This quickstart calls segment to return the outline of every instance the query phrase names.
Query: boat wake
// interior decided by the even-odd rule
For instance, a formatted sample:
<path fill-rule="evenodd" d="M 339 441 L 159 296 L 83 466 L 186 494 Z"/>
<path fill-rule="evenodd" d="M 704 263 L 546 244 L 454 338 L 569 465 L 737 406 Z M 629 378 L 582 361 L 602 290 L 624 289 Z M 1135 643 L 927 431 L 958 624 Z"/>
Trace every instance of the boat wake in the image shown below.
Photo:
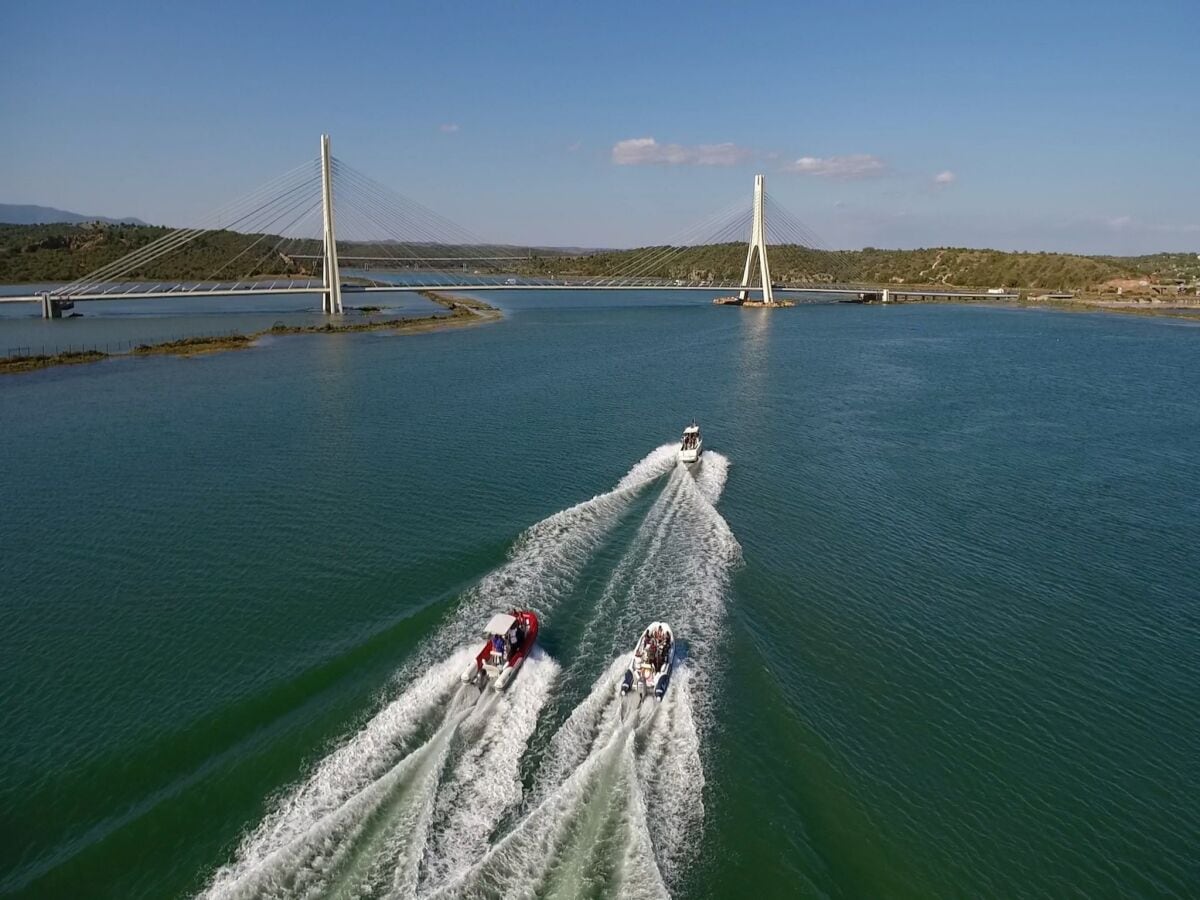
<path fill-rule="evenodd" d="M 442 818 L 437 801 L 442 785 L 459 783 L 483 763 L 494 786 L 508 779 L 507 792 L 513 806 L 520 798 L 519 759 L 559 668 L 555 662 L 536 648 L 508 693 L 482 692 L 459 681 L 459 672 L 474 653 L 466 646 L 429 671 L 352 740 L 323 761 L 313 778 L 269 815 L 243 843 L 234 862 L 218 871 L 205 894 L 211 897 L 303 896 L 343 891 L 362 897 L 395 893 L 407 897 L 415 892 L 428 836 Z M 504 811 L 498 804 L 496 818 Z"/>
<path fill-rule="evenodd" d="M 570 591 L 584 568 L 642 490 L 672 470 L 676 463 L 676 448 L 672 445 L 661 445 L 635 464 L 613 489 L 548 517 L 531 527 L 518 538 L 506 563 L 483 578 L 462 600 L 452 617 L 443 627 L 440 642 L 455 645 L 474 639 L 481 624 L 496 610 L 514 607 L 533 609 L 543 621 Z"/>
<path fill-rule="evenodd" d="M 701 738 L 714 691 L 710 671 L 717 664 L 729 574 L 740 558 L 740 547 L 713 504 L 723 490 L 728 464 L 724 457 L 709 453 L 694 478 L 682 465 L 673 472 L 617 566 L 587 627 L 589 646 L 610 644 L 625 652 L 609 663 L 551 739 L 530 797 L 517 824 L 480 859 L 440 887 L 433 895 L 444 898 L 537 897 L 663 897 L 680 882 L 692 860 L 704 819 Z M 671 622 L 677 634 L 695 638 L 683 648 L 684 658 L 662 702 L 616 692 L 628 660 L 626 655 L 644 624 L 654 618 Z M 707 698 L 698 704 L 695 690 L 702 688 Z"/>
<path fill-rule="evenodd" d="M 672 469 L 674 448 L 664 444 L 637 463 L 612 490 L 543 519 L 520 536 L 505 563 L 470 590 L 422 651 L 398 670 L 395 681 L 411 685 L 381 709 L 363 728 L 321 761 L 308 779 L 287 795 L 241 843 L 232 862 L 218 869 L 204 893 L 208 897 L 307 896 L 340 888 L 359 895 L 414 894 L 424 865 L 434 879 L 486 841 L 497 821 L 521 800 L 519 762 L 559 666 L 537 648 L 504 695 L 461 684 L 458 676 L 477 652 L 470 644 L 482 622 L 495 610 L 519 605 L 546 616 L 574 584 L 580 572 L 641 491 Z M 483 784 L 491 791 L 487 802 L 465 810 L 463 798 Z"/>

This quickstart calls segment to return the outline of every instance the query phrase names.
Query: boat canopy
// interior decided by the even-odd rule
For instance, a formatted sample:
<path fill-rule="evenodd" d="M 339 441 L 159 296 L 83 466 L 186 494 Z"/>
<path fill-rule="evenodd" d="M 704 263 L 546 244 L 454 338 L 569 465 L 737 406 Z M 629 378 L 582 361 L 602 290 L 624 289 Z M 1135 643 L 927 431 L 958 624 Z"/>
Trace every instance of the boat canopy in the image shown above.
<path fill-rule="evenodd" d="M 692 424 L 684 429 L 683 435 L 694 434 L 698 434 L 700 430 L 698 424 Z"/>
<path fill-rule="evenodd" d="M 485 634 L 491 636 L 496 635 L 505 636 L 509 630 L 517 621 L 515 617 L 509 614 L 495 614 L 485 628 Z"/>

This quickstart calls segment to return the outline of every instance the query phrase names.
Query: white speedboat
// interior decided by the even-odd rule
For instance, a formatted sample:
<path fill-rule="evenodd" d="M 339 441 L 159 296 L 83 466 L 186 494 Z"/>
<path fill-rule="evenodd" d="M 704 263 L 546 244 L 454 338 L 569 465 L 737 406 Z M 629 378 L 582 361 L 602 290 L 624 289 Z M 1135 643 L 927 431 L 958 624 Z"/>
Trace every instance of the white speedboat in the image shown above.
<path fill-rule="evenodd" d="M 645 630 L 639 639 L 621 683 L 619 691 L 622 697 L 634 690 L 641 699 L 652 694 L 658 700 L 662 699 L 668 686 L 675 658 L 675 644 L 671 627 L 666 622 L 653 622 Z"/>
<path fill-rule="evenodd" d="M 679 461 L 690 464 L 698 462 L 701 454 L 703 441 L 698 424 L 695 421 L 684 430 L 679 451 Z"/>

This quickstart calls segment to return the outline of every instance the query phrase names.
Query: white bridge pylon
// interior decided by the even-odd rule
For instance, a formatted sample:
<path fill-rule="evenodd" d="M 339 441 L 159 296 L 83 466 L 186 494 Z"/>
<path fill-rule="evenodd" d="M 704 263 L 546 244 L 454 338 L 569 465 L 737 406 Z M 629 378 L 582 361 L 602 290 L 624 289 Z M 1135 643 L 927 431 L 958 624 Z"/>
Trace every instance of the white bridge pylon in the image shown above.
<path fill-rule="evenodd" d="M 752 282 L 753 263 L 756 252 L 758 256 L 763 298 L 764 304 L 774 304 L 773 291 L 767 254 L 765 218 L 765 175 L 756 174 L 754 185 L 752 230 L 742 280 L 742 287 L 738 296 L 743 301 L 748 300 Z"/>
<path fill-rule="evenodd" d="M 327 133 L 321 136 L 320 153 L 322 191 L 323 253 L 324 259 L 323 274 L 322 311 L 326 314 L 342 314 L 343 310 L 334 221 L 333 187 L 331 165 L 330 137 Z"/>

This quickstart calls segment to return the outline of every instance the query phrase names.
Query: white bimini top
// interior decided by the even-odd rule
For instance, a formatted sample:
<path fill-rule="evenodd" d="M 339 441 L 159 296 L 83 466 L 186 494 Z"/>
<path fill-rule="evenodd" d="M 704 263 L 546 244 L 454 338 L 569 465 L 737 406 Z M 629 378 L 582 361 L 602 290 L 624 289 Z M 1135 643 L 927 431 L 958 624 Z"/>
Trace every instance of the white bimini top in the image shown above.
<path fill-rule="evenodd" d="M 495 636 L 493 635 L 505 636 L 509 630 L 516 622 L 516 618 L 508 614 L 495 614 L 485 628 L 485 634 Z"/>

